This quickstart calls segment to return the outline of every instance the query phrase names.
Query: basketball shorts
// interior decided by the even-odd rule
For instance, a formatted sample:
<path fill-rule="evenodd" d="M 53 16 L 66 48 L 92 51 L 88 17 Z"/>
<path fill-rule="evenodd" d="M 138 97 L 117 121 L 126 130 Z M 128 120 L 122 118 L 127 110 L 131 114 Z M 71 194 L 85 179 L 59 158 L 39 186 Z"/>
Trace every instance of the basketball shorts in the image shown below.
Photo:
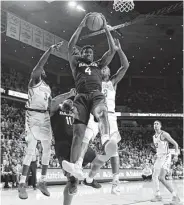
<path fill-rule="evenodd" d="M 108 117 L 110 128 L 110 132 L 111 138 L 114 138 L 117 142 L 118 143 L 121 139 L 121 137 L 118 130 L 117 119 L 117 117 L 115 113 L 110 113 L 109 111 L 108 116 Z M 99 125 L 96 121 L 95 123 L 94 116 L 92 115 L 90 115 L 90 117 L 87 127 L 85 135 L 88 136 L 88 135 L 90 136 L 92 135 L 92 142 L 98 133 L 99 131 Z M 91 134 L 92 132 L 93 134 Z"/>
<path fill-rule="evenodd" d="M 55 150 L 56 156 L 58 159 L 61 167 L 62 169 L 62 161 L 65 160 L 70 161 L 70 157 L 71 143 L 70 143 L 67 141 L 61 141 L 59 142 L 55 142 Z M 96 156 L 96 154 L 94 150 L 90 147 L 88 147 L 88 149 L 84 157 L 83 163 L 83 167 L 85 167 L 87 164 L 92 162 Z"/>
<path fill-rule="evenodd" d="M 49 112 L 41 113 L 33 111 L 28 111 L 27 109 L 26 113 L 25 126 L 26 136 L 28 141 L 33 139 L 42 141 L 45 140 L 50 140 L 51 142 L 52 137 L 52 133 L 50 119 Z"/>
<path fill-rule="evenodd" d="M 74 102 L 74 114 L 75 112 L 74 118 L 87 125 L 89 120 L 90 113 L 93 113 L 94 109 L 99 105 L 103 105 L 106 106 L 106 103 L 104 95 L 99 91 L 98 90 L 87 94 L 85 94 L 80 93 L 75 97 Z"/>
<path fill-rule="evenodd" d="M 160 169 L 162 168 L 168 171 L 169 172 L 171 164 L 171 155 L 169 152 L 168 154 L 158 155 L 154 165 L 154 169 Z"/>

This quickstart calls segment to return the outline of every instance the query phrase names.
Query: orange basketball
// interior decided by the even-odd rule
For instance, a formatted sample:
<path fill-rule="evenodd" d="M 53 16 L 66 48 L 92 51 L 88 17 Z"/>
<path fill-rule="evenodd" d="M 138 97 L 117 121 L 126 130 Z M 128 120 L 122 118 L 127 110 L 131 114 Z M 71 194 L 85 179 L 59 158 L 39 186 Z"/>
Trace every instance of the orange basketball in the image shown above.
<path fill-rule="evenodd" d="M 89 29 L 89 30 L 93 31 L 97 31 L 101 29 L 103 25 L 103 20 L 100 14 L 98 13 L 92 13 L 92 15 L 91 13 L 87 19 L 86 24 Z"/>

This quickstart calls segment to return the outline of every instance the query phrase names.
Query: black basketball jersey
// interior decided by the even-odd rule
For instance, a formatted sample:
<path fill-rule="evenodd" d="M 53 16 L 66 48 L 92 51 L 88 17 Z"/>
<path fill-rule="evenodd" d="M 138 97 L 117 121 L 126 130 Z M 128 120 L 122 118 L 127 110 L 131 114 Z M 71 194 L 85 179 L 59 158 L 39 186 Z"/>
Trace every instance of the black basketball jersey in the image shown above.
<path fill-rule="evenodd" d="M 54 114 L 51 118 L 51 124 L 54 137 L 55 141 L 70 141 L 68 142 L 72 143 L 73 135 L 73 119 L 72 115 L 66 114 L 65 112 L 58 110 L 58 111 L 54 113 Z"/>
<path fill-rule="evenodd" d="M 79 93 L 88 93 L 92 91 L 97 90 L 101 91 L 102 83 L 102 77 L 101 70 L 97 62 L 94 62 L 89 64 L 82 62 L 78 62 L 75 72 L 74 80 L 75 80 L 76 91 Z"/>

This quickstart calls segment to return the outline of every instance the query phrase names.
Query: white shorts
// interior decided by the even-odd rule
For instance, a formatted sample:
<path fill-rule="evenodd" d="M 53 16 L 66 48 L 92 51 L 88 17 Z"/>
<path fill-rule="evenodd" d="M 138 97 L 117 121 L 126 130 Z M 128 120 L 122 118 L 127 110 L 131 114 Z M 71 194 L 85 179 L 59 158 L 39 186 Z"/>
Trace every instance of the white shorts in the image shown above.
<path fill-rule="evenodd" d="M 25 128 L 27 140 L 29 141 L 33 139 L 42 141 L 45 140 L 51 140 L 52 138 L 52 131 L 51 127 L 50 118 L 49 112 L 41 113 L 33 111 L 28 111 L 27 109 L 26 113 Z"/>
<path fill-rule="evenodd" d="M 154 165 L 154 169 L 158 169 L 160 170 L 162 168 L 168 171 L 169 172 L 171 164 L 171 153 L 167 153 L 169 154 L 160 155 L 160 156 L 158 155 Z"/>
<path fill-rule="evenodd" d="M 118 130 L 117 119 L 117 115 L 116 117 L 115 113 L 108 113 L 108 117 L 110 128 L 110 134 L 112 138 L 116 138 L 117 144 L 121 139 L 121 137 Z M 90 117 L 87 127 L 85 135 L 87 135 L 91 136 L 92 142 L 98 133 L 99 131 L 99 123 L 94 121 L 94 116 L 92 115 L 90 115 Z"/>

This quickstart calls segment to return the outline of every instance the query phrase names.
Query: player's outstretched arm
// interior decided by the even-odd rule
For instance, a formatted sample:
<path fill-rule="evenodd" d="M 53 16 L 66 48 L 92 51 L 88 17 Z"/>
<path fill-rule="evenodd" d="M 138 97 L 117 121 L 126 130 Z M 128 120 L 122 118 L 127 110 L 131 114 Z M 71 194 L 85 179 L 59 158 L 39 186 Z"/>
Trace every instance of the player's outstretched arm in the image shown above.
<path fill-rule="evenodd" d="M 51 104 L 50 111 L 50 115 L 51 117 L 54 113 L 54 112 L 58 110 L 59 106 L 59 104 L 63 103 L 66 99 L 76 95 L 76 91 L 75 88 L 72 88 L 70 91 L 70 92 L 62 94 L 59 95 L 52 99 Z"/>
<path fill-rule="evenodd" d="M 108 28 L 108 26 L 105 18 L 102 14 L 102 18 L 104 22 L 104 24 L 103 24 L 105 32 L 107 37 L 109 48 L 109 50 L 104 54 L 100 60 L 98 60 L 100 67 L 102 68 L 108 65 L 109 65 L 109 64 L 112 60 L 116 51 L 115 49 L 115 45 L 114 40 Z"/>
<path fill-rule="evenodd" d="M 175 153 L 176 153 L 175 157 L 175 161 L 177 161 L 179 153 L 178 143 L 170 136 L 170 134 L 165 132 L 163 135 L 164 139 L 165 139 L 169 142 L 174 145 L 175 149 Z"/>
<path fill-rule="evenodd" d="M 41 76 L 43 69 L 43 68 L 49 57 L 52 52 L 56 49 L 56 50 L 60 48 L 61 45 L 62 47 L 63 42 L 60 42 L 56 44 L 51 46 L 42 56 L 37 64 L 34 68 L 31 75 L 31 79 L 32 81 L 36 80 L 40 80 L 39 79 Z"/>
<path fill-rule="evenodd" d="M 118 53 L 120 59 L 121 65 L 122 66 L 118 69 L 117 73 L 112 76 L 111 80 L 114 86 L 115 86 L 121 81 L 129 67 L 129 63 L 127 58 L 123 51 L 122 50 L 121 45 L 118 39 L 116 39 L 114 40 L 115 44 L 116 48 L 115 48 Z"/>
<path fill-rule="evenodd" d="M 80 55 L 74 55 L 73 53 L 74 49 L 76 46 L 76 44 L 79 38 L 81 32 L 83 28 L 84 27 L 86 26 L 86 22 L 87 18 L 88 17 L 90 13 L 88 13 L 84 18 L 81 23 L 76 30 L 72 36 L 68 44 L 68 58 L 70 63 L 71 69 L 74 65 L 75 66 L 76 63 L 79 56 Z"/>

